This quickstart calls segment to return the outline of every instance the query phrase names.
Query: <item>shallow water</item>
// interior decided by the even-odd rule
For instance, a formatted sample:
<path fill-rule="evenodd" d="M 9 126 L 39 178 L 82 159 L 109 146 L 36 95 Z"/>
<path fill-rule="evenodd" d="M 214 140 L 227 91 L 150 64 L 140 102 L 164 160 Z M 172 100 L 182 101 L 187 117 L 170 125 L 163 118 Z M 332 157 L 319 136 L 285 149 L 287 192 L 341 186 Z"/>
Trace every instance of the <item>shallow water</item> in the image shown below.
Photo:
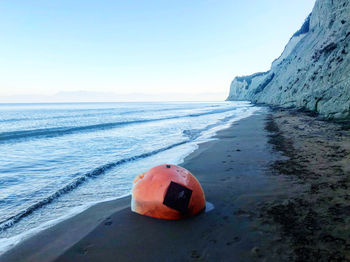
<path fill-rule="evenodd" d="M 208 102 L 204 103 L 83 103 L 61 104 L 0 104 L 0 253 L 18 241 L 24 236 L 37 231 L 72 214 L 80 211 L 94 203 L 124 196 L 130 193 L 132 179 L 139 173 L 144 171 L 155 165 L 164 163 L 179 164 L 184 157 L 196 149 L 197 144 L 208 140 L 219 130 L 238 120 L 249 116 L 259 109 L 246 102 Z"/>
<path fill-rule="evenodd" d="M 206 201 L 205 211 L 206 213 L 211 211 L 214 210 L 215 206 L 210 202 Z"/>

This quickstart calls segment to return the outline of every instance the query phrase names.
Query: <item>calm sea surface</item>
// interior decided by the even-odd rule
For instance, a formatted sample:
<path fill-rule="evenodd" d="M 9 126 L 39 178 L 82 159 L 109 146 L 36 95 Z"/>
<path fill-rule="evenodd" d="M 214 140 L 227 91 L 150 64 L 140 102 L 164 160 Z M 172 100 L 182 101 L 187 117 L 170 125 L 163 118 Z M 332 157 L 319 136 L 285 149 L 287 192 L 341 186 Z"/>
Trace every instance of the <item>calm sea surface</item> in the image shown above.
<path fill-rule="evenodd" d="M 178 164 L 202 142 L 209 140 L 217 131 L 228 126 L 233 122 L 249 116 L 259 109 L 246 102 L 184 102 L 179 103 L 84 103 L 50 104 L 0 104 L 0 253 L 27 237 L 75 213 L 82 211 L 94 203 L 125 196 L 130 193 L 133 177 L 157 164 L 168 163 Z"/>

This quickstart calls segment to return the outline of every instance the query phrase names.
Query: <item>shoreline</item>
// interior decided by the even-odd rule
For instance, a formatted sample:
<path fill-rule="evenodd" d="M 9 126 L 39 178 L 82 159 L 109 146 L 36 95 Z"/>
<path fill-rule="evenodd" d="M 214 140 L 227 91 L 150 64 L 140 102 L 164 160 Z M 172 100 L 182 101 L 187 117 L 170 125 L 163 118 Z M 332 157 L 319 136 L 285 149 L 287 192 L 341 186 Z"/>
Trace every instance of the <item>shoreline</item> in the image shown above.
<path fill-rule="evenodd" d="M 259 169 L 258 173 L 262 174 L 264 168 L 260 162 L 257 168 L 246 165 L 246 159 L 252 150 L 260 146 L 259 158 L 266 164 L 280 157 L 271 153 L 265 154 L 264 150 L 272 150 L 267 141 L 267 133 L 264 129 L 267 113 L 265 109 L 264 112 L 257 113 L 247 118 L 234 122 L 232 126 L 226 129 L 218 131 L 214 140 L 200 144 L 198 149 L 188 156 L 182 165 L 194 173 L 201 183 L 205 191 L 208 201 L 214 204 L 214 210 L 183 221 L 162 221 L 141 216 L 131 212 L 129 208 L 130 197 L 115 200 L 105 203 L 98 204 L 77 215 L 54 226 L 24 241 L 2 255 L 0 261 L 51 261 L 60 256 L 59 261 L 63 261 L 61 255 L 66 258 L 71 256 L 67 254 L 83 241 L 91 236 L 97 236 L 96 232 L 101 232 L 100 227 L 107 227 L 110 232 L 114 232 L 113 225 L 121 218 L 124 229 L 119 232 L 131 230 L 138 232 L 142 229 L 132 227 L 139 225 L 149 225 L 165 227 L 166 233 L 175 234 L 173 230 L 183 224 L 196 224 L 197 220 L 202 221 L 200 227 L 205 238 L 209 237 L 207 232 L 214 226 L 224 235 L 224 232 L 220 225 L 224 223 L 228 226 L 232 218 L 237 225 L 235 228 L 237 236 L 230 237 L 226 232 L 227 241 L 221 245 L 224 250 L 230 250 L 237 241 L 237 255 L 243 251 L 242 247 L 246 245 L 245 252 L 249 256 L 252 248 L 251 243 L 255 242 L 256 236 L 255 232 L 245 239 L 242 235 L 241 226 L 248 230 L 248 226 L 246 214 L 233 215 L 233 212 L 241 212 L 238 208 L 230 204 L 230 194 L 235 194 L 234 198 L 238 198 L 237 203 L 241 205 L 246 204 L 247 200 L 238 199 L 243 195 L 251 202 L 255 202 L 257 189 L 267 183 L 268 178 L 264 177 L 257 183 L 251 185 L 249 176 L 258 177 L 256 170 Z M 202 257 L 205 254 L 199 254 L 202 248 L 199 247 L 192 249 L 180 256 L 185 259 L 194 259 L 198 256 Z M 217 249 L 217 241 L 213 235 L 208 241 Z M 206 171 L 211 164 L 211 170 L 216 170 L 222 177 Z M 203 158 L 208 158 L 208 153 L 213 160 L 209 163 L 203 164 Z M 231 148 L 230 144 L 237 144 L 238 148 L 229 153 L 227 151 Z M 237 160 L 236 168 L 232 168 L 232 160 L 236 154 Z M 231 188 L 224 187 L 228 182 L 241 181 L 237 184 L 233 183 Z M 233 169 L 240 170 L 241 175 L 233 176 Z M 215 200 L 225 198 L 223 192 L 229 193 L 224 202 Z M 242 133 L 245 133 L 246 144 L 242 141 Z M 133 224 L 129 225 L 127 221 L 131 219 L 136 220 Z M 251 136 L 255 138 L 255 143 L 249 143 Z M 109 222 L 108 217 L 113 221 L 110 226 L 106 226 Z M 121 260 L 129 261 L 126 254 Z M 215 152 L 214 148 L 219 148 L 219 152 Z M 247 188 L 242 190 L 243 183 Z M 221 223 L 216 223 L 219 217 Z M 206 240 L 200 245 L 206 245 Z M 68 228 L 76 233 L 67 231 Z M 80 225 L 83 220 L 85 225 Z M 148 253 L 150 259 L 152 254 Z"/>
<path fill-rule="evenodd" d="M 97 204 L 120 199 L 131 195 L 130 191 L 128 194 L 121 195 L 116 198 L 108 198 L 108 199 L 90 202 L 87 203 L 82 206 L 75 207 L 68 212 L 61 216 L 52 220 L 46 221 L 38 226 L 30 229 L 25 232 L 18 235 L 13 236 L 9 238 L 10 242 L 8 245 L 5 238 L 0 239 L 1 248 L 0 253 L 0 257 L 14 247 L 20 243 L 53 226 L 79 214 L 83 212 L 92 206 Z M 212 127 L 207 130 L 201 135 L 200 139 L 188 142 L 183 145 L 177 146 L 181 153 L 176 157 L 172 157 L 170 162 L 174 164 L 183 163 L 184 159 L 198 149 L 199 144 L 204 143 L 210 141 L 214 138 L 216 133 L 231 126 L 234 123 L 242 119 L 250 116 L 261 109 L 261 107 L 252 106 L 244 115 L 237 116 L 233 116 L 228 120 L 213 128 Z M 69 187 L 68 191 L 71 191 L 68 183 L 65 187 Z M 187 145 L 187 148 L 182 147 Z M 21 216 L 20 220 L 23 218 Z"/>
<path fill-rule="evenodd" d="M 346 191 L 350 186 L 350 131 L 340 124 L 322 121 L 305 113 L 290 110 L 265 108 L 249 117 L 235 122 L 228 128 L 217 132 L 214 140 L 199 144 L 199 148 L 185 158 L 181 165 L 192 172 L 199 180 L 206 195 L 206 200 L 214 205 L 214 209 L 209 212 L 187 219 L 176 221 L 162 220 L 141 216 L 130 211 L 130 197 L 99 203 L 77 215 L 41 232 L 17 245 L 0 257 L 0 261 L 58 261 L 186 261 L 327 261 L 332 258 L 338 261 L 350 261 L 350 245 L 344 235 L 350 235 L 349 223 L 346 210 L 350 203 L 350 196 Z M 338 172 L 333 177 L 333 171 Z"/>

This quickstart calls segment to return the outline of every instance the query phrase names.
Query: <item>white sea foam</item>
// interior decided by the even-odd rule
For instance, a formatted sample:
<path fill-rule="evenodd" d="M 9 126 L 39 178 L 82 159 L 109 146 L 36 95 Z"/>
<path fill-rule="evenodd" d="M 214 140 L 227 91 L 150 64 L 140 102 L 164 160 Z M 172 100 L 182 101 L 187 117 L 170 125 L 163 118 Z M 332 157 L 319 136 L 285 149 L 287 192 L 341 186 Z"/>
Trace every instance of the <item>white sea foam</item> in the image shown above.
<path fill-rule="evenodd" d="M 97 203 L 129 195 L 133 177 L 155 165 L 164 163 L 181 164 L 188 155 L 197 149 L 199 144 L 211 140 L 217 132 L 228 127 L 233 123 L 250 116 L 261 109 L 252 106 L 247 102 L 234 102 L 232 103 L 211 103 L 194 105 L 173 104 L 167 108 L 157 105 L 160 113 L 163 108 L 167 115 L 156 116 L 155 118 L 165 118 L 169 114 L 169 120 L 141 121 L 137 127 L 136 123 L 119 128 L 89 132 L 85 129 L 75 128 L 75 132 L 85 131 L 82 133 L 73 133 L 61 137 L 59 133 L 54 137 L 40 138 L 40 140 L 31 140 L 2 145 L 9 152 L 13 151 L 26 149 L 32 155 L 41 155 L 45 157 L 38 170 L 43 169 L 57 163 L 57 174 L 51 178 L 53 183 L 38 180 L 29 182 L 39 187 L 51 189 L 61 194 L 51 193 L 52 199 L 43 202 L 44 206 L 33 203 L 35 208 L 22 219 L 22 217 L 11 227 L 0 233 L 0 254 L 13 247 L 22 241 L 58 223 L 83 211 Z M 76 161 L 70 165 L 55 158 L 48 159 L 51 148 L 55 148 L 54 152 L 68 150 L 69 161 L 75 160 L 72 156 L 79 156 Z M 139 108 L 123 108 L 118 111 L 121 115 L 128 115 L 128 122 L 133 114 L 128 111 L 143 112 L 144 107 Z M 66 180 L 80 178 L 85 174 L 92 174 L 83 179 L 83 183 L 73 187 L 67 186 Z M 103 116 L 115 117 L 109 113 L 111 105 L 103 105 Z M 127 158 L 132 161 L 125 161 L 115 160 L 116 151 Z M 147 117 L 152 118 L 157 110 L 151 104 Z M 99 114 L 99 110 L 95 109 L 83 114 L 95 116 Z M 66 119 L 70 117 L 71 112 L 67 112 L 64 116 L 62 125 L 67 125 Z M 29 114 L 25 118 L 36 117 L 35 123 L 40 122 L 40 117 Z M 0 160 L 4 159 L 8 162 L 12 161 L 9 155 L 0 157 Z M 6 193 L 10 196 L 12 192 L 8 187 L 7 191 L 2 191 L 6 200 Z M 149 136 L 148 140 L 135 140 L 140 136 Z M 40 192 L 35 198 L 43 200 L 44 193 Z M 133 143 L 138 143 L 139 147 L 144 150 L 139 153 Z M 91 126 L 91 120 L 83 118 L 78 121 L 84 121 Z M 43 119 L 50 120 L 51 115 L 46 114 Z M 57 191 L 59 186 L 70 190 Z M 85 159 L 79 157 L 88 151 Z M 59 157 L 66 161 L 65 156 L 60 153 Z M 119 137 L 118 143 L 110 143 Z M 12 163 L 15 164 L 18 159 L 14 158 Z M 178 111 L 172 113 L 174 109 L 178 107 Z M 102 173 L 93 171 L 102 169 Z M 87 203 L 80 203 L 83 198 Z M 16 115 L 7 117 L 15 119 Z M 1 205 L 0 207 L 0 221 L 1 217 Z M 111 118 L 104 121 L 110 122 Z M 63 148 L 62 144 L 68 146 Z M 72 120 L 77 121 L 73 116 Z M 186 118 L 178 117 L 182 115 Z M 95 169 L 90 169 L 97 165 Z M 0 163 L 0 172 L 2 167 Z M 103 124 L 99 126 L 107 126 Z M 16 185 L 18 189 L 20 185 Z"/>

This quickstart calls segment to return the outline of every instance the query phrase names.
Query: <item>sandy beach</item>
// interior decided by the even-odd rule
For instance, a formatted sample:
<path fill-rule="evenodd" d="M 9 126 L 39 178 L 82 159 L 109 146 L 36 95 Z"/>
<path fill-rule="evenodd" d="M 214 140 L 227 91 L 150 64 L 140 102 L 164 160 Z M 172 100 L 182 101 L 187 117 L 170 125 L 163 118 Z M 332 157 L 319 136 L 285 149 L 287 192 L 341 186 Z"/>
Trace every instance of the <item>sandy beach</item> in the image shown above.
<path fill-rule="evenodd" d="M 293 110 L 276 109 L 269 118 L 267 128 L 274 133 L 270 140 L 276 149 L 282 152 L 288 158 L 274 162 L 270 169 L 276 174 L 282 174 L 288 176 L 292 182 L 300 185 L 304 189 L 298 193 L 282 200 L 267 201 L 260 210 L 260 217 L 261 227 L 265 227 L 266 232 L 277 232 L 280 236 L 279 240 L 268 244 L 265 248 L 280 256 L 280 261 L 350 261 L 350 196 L 349 192 L 350 184 L 350 151 L 349 121 L 323 121 L 311 113 L 300 112 Z"/>
<path fill-rule="evenodd" d="M 0 92 L 0 262 L 312 262 L 350 262 L 350 0 L 270 1 L 73 1 L 0 1 L 2 32 Z"/>
<path fill-rule="evenodd" d="M 350 261 L 350 240 L 349 216 L 350 196 L 347 191 L 350 185 L 349 174 L 349 132 L 344 123 L 330 123 L 301 112 L 263 108 L 261 112 L 235 123 L 229 128 L 219 132 L 214 140 L 201 144 L 197 150 L 187 157 L 182 165 L 196 175 L 203 187 L 207 200 L 214 205 L 214 209 L 194 217 L 178 221 L 167 221 L 141 216 L 130 211 L 130 197 L 97 204 L 80 214 L 54 226 L 23 242 L 0 257 L 0 261 L 143 261 Z"/>

